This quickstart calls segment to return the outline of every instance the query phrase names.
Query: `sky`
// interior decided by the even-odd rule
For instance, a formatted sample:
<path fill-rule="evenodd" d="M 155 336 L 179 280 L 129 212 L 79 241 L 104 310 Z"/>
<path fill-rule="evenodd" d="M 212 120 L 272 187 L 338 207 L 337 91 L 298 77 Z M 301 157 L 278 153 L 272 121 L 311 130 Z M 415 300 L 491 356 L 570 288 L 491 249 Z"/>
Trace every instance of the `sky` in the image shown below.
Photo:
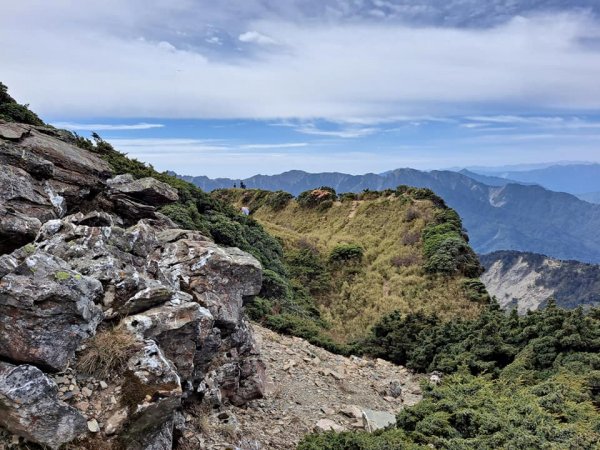
<path fill-rule="evenodd" d="M 18 0 L 0 0 L 0 79 L 19 102 L 28 103 L 45 121 L 87 136 L 94 131 L 123 151 L 162 170 L 173 170 L 181 174 L 239 178 L 294 169 L 356 173 L 381 172 L 400 167 L 424 169 L 565 161 L 600 161 L 600 3 L 596 0 L 279 0 Z"/>

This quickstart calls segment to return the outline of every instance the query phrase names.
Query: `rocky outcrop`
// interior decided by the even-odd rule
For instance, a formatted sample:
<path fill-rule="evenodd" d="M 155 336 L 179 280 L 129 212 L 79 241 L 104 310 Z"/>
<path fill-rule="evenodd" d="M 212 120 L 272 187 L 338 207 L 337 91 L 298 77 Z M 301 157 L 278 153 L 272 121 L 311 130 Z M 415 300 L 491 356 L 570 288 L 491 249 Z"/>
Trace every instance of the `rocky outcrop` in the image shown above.
<path fill-rule="evenodd" d="M 178 200 L 177 190 L 152 178 L 135 179 L 129 175 L 112 176 L 109 166 L 98 155 L 73 145 L 73 137 L 52 128 L 0 123 L 0 359 L 8 362 L 0 364 L 0 425 L 26 439 L 55 448 L 83 434 L 77 448 L 96 448 L 92 440 L 100 438 L 105 446 L 118 443 L 132 449 L 171 449 L 182 403 L 195 403 L 218 407 L 225 403 L 241 405 L 264 394 L 264 365 L 242 311 L 244 301 L 260 292 L 262 268 L 255 258 L 235 248 L 222 248 L 198 232 L 180 229 L 156 208 Z"/>
<path fill-rule="evenodd" d="M 72 440 L 85 432 L 87 428 L 85 417 L 74 408 L 59 400 L 57 395 L 58 391 L 56 384 L 52 381 L 39 369 L 30 365 L 14 366 L 10 364 L 0 362 L 0 425 L 34 442 L 40 443 L 56 449 L 61 445 Z"/>
<path fill-rule="evenodd" d="M 52 370 L 63 370 L 73 357 L 77 348 L 83 339 L 93 336 L 103 316 L 101 309 L 93 302 L 102 296 L 102 285 L 97 279 L 83 276 L 72 270 L 67 263 L 45 252 L 36 252 L 20 260 L 17 255 L 11 257 L 14 270 L 4 275 L 0 280 L 0 357 L 13 361 L 33 364 Z"/>

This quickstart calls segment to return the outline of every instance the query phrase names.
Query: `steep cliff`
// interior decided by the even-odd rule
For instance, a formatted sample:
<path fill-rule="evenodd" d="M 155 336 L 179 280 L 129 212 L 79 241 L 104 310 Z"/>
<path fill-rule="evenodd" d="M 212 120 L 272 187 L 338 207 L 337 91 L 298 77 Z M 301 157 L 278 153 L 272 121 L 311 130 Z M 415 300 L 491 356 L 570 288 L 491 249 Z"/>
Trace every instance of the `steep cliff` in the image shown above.
<path fill-rule="evenodd" d="M 501 251 L 480 256 L 481 260 L 486 269 L 481 278 L 491 295 L 495 296 L 499 304 L 506 309 L 516 308 L 520 314 L 545 307 L 550 299 L 554 299 L 557 305 L 564 308 L 575 308 L 580 306 L 588 308 L 600 305 L 600 266 L 593 264 L 587 264 L 576 261 L 569 261 L 559 260 L 538 254 L 522 252 L 506 251 Z"/>

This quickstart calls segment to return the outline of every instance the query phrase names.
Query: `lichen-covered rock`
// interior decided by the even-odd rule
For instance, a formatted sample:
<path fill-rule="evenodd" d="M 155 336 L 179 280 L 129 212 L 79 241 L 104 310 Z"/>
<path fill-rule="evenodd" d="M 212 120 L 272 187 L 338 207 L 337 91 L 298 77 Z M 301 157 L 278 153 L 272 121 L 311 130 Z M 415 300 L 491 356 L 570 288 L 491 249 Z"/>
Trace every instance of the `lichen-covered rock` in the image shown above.
<path fill-rule="evenodd" d="M 34 127 L 20 124 L 5 124 L 0 124 L 0 240 L 0 253 L 7 253 L 33 240 L 39 226 L 35 221 L 45 222 L 62 216 L 81 203 L 92 194 L 101 190 L 104 185 L 104 180 L 110 176 L 110 169 L 107 163 L 93 154 L 43 133 Z M 37 225 L 37 229 L 31 225 Z"/>
<path fill-rule="evenodd" d="M 158 266 L 174 286 L 193 295 L 196 301 L 210 310 L 218 325 L 232 331 L 240 324 L 243 316 L 241 311 L 244 299 L 258 294 L 262 281 L 262 268 L 259 262 L 252 256 L 236 248 L 223 248 L 211 242 L 183 239 L 167 244 L 159 249 L 151 258 L 158 261 Z"/>
<path fill-rule="evenodd" d="M 198 304 L 190 301 L 181 301 L 181 298 L 192 299 L 188 294 L 180 293 L 178 298 L 171 301 L 162 306 L 126 318 L 122 321 L 130 331 L 136 334 L 141 338 L 152 338 L 157 342 L 167 358 L 174 363 L 181 378 L 191 384 L 194 371 L 194 357 L 198 349 L 203 331 L 212 329 L 214 321 L 209 311 Z"/>
<path fill-rule="evenodd" d="M 86 419 L 76 410 L 58 399 L 57 395 L 58 387 L 43 372 L 34 366 L 26 365 L 16 366 L 0 362 L 0 425 L 29 440 L 56 449 L 65 443 L 69 442 L 86 431 Z"/>
<path fill-rule="evenodd" d="M 17 211 L 5 209 L 0 211 L 0 254 L 8 253 L 15 249 L 25 245 L 34 240 L 42 224 L 40 220 L 34 217 L 30 217 Z"/>
<path fill-rule="evenodd" d="M 180 379 L 175 367 L 165 356 L 161 350 L 153 340 L 145 340 L 144 345 L 128 362 L 128 372 L 126 383 L 123 387 L 125 402 L 129 409 L 130 420 L 127 425 L 126 442 L 144 442 L 148 436 L 161 429 L 164 423 L 172 417 L 175 409 L 181 405 L 182 391 Z"/>
<path fill-rule="evenodd" d="M 79 344 L 82 340 L 93 335 L 98 324 L 102 319 L 102 312 L 94 302 L 102 296 L 102 285 L 98 280 L 84 276 L 72 270 L 67 263 L 56 257 L 41 251 L 31 254 L 20 261 L 12 260 L 16 267 L 0 279 L 0 356 L 16 362 L 35 364 L 53 370 L 60 370 L 66 367 Z"/>

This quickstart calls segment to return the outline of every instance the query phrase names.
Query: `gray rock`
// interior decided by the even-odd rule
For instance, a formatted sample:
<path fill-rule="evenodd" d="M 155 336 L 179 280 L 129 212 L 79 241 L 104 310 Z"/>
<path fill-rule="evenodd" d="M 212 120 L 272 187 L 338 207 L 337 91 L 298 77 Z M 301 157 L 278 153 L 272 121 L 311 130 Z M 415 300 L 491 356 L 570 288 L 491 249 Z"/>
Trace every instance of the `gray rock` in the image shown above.
<path fill-rule="evenodd" d="M 362 418 L 362 409 L 355 405 L 348 405 L 341 409 L 340 413 L 350 418 L 354 418 L 358 419 Z"/>
<path fill-rule="evenodd" d="M 345 431 L 344 427 L 336 423 L 332 420 L 328 419 L 321 419 L 315 424 L 314 431 L 317 432 L 325 432 L 329 431 L 340 432 Z"/>
<path fill-rule="evenodd" d="M 47 179 L 52 177 L 54 173 L 54 164 L 49 161 L 31 153 L 19 150 L 18 146 L 6 144 L 0 142 L 0 164 L 19 168 L 25 171 L 31 175 L 36 179 Z"/>
<path fill-rule="evenodd" d="M 141 338 L 152 338 L 157 342 L 167 358 L 174 363 L 180 376 L 191 383 L 194 372 L 194 357 L 198 348 L 201 347 L 201 338 L 203 331 L 212 330 L 214 319 L 207 309 L 194 302 L 179 302 L 175 301 L 130 317 L 125 318 L 123 322 L 126 327 Z"/>
<path fill-rule="evenodd" d="M 53 370 L 60 370 L 65 368 L 82 340 L 93 335 L 98 324 L 102 319 L 102 311 L 94 303 L 102 294 L 102 286 L 99 281 L 82 275 L 74 271 L 63 261 L 44 252 L 38 251 L 20 261 L 16 269 L 0 278 L 0 356 L 18 362 L 35 364 Z"/>
<path fill-rule="evenodd" d="M 33 241 L 42 225 L 39 219 L 28 216 L 16 211 L 4 210 L 0 210 L 0 254 L 8 253 Z"/>
<path fill-rule="evenodd" d="M 128 362 L 128 366 L 131 376 L 123 388 L 124 392 L 129 396 L 129 421 L 125 438 L 132 445 L 127 448 L 160 449 L 164 447 L 143 446 L 148 442 L 149 437 L 157 433 L 163 436 L 163 424 L 172 417 L 174 412 L 181 404 L 182 390 L 179 377 L 173 364 L 168 360 L 153 340 L 145 340 L 144 345 Z M 142 447 L 137 447 L 134 443 L 143 443 Z"/>
<path fill-rule="evenodd" d="M 0 362 L 0 425 L 30 441 L 51 447 L 55 449 L 79 436 L 87 430 L 86 419 L 75 409 L 67 405 L 58 399 L 58 387 L 45 374 L 35 367 L 28 365 L 17 366 Z"/>
<path fill-rule="evenodd" d="M 402 396 L 402 385 L 400 381 L 398 380 L 391 380 L 389 384 L 388 391 L 391 397 L 396 398 L 401 398 Z"/>
<path fill-rule="evenodd" d="M 31 127 L 22 124 L 14 123 L 0 123 L 0 138 L 5 139 L 11 141 L 18 141 L 30 132 Z"/>
<path fill-rule="evenodd" d="M 363 409 L 362 413 L 364 428 L 370 432 L 385 428 L 392 425 L 396 424 L 396 418 L 394 414 L 384 411 L 379 411 L 367 409 Z"/>
<path fill-rule="evenodd" d="M 87 425 L 88 429 L 91 433 L 97 433 L 100 431 L 100 427 L 96 419 L 92 419 L 92 420 L 87 421 Z"/>
<path fill-rule="evenodd" d="M 134 180 L 120 176 L 107 181 L 112 191 L 126 195 L 143 203 L 154 206 L 160 206 L 177 201 L 179 197 L 176 190 L 167 184 L 150 177 Z"/>
<path fill-rule="evenodd" d="M 211 242 L 184 239 L 167 244 L 151 257 L 156 260 L 168 280 L 175 288 L 188 292 L 193 295 L 196 301 L 210 310 L 218 325 L 230 330 L 234 329 L 241 323 L 244 299 L 258 294 L 262 283 L 262 268 L 259 262 L 252 256 L 236 248 L 223 248 Z"/>

